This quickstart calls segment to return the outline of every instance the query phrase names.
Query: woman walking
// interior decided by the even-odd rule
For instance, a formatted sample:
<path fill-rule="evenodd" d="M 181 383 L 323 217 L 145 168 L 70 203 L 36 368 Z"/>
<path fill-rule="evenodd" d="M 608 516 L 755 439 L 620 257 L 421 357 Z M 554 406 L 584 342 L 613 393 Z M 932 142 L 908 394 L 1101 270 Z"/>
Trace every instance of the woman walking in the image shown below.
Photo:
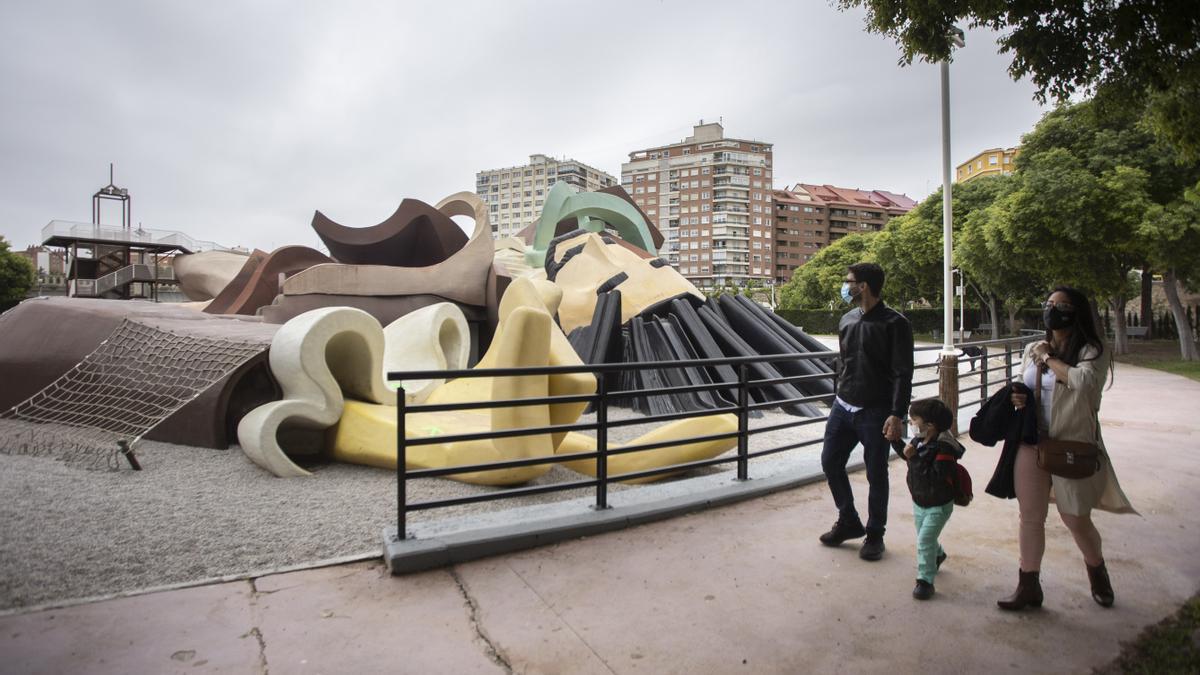
<path fill-rule="evenodd" d="M 1026 394 L 1014 391 L 1011 398 L 1015 409 L 1036 404 L 1039 438 L 1095 444 L 1100 448 L 1100 469 L 1088 478 L 1070 479 L 1054 476 L 1038 465 L 1038 447 L 1022 442 L 1016 455 L 1013 477 L 1019 508 L 1019 537 L 1020 559 L 1019 583 L 1013 595 L 997 602 L 1003 610 L 1017 610 L 1041 606 L 1044 599 L 1039 577 L 1045 545 L 1045 522 L 1051 497 L 1082 554 L 1095 602 L 1106 608 L 1114 603 L 1114 593 L 1103 556 L 1101 537 L 1090 517 L 1093 508 L 1119 513 L 1135 512 L 1120 487 L 1101 438 L 1098 416 L 1103 388 L 1111 369 L 1111 351 L 1105 347 L 1087 297 L 1076 289 L 1063 286 L 1055 289 L 1044 305 L 1045 339 L 1030 345 L 1025 351 L 1022 369 L 1024 385 L 1036 394 L 1031 402 Z"/>

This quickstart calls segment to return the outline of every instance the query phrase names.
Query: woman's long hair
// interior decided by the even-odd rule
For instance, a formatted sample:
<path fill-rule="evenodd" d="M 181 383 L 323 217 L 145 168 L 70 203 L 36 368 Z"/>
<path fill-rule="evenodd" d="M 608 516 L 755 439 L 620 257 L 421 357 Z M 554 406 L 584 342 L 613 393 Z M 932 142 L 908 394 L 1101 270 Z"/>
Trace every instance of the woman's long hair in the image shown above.
<path fill-rule="evenodd" d="M 1061 292 L 1068 296 L 1069 301 L 1074 308 L 1075 321 L 1071 329 L 1063 353 L 1056 355 L 1070 366 L 1076 366 L 1080 361 L 1080 355 L 1085 346 L 1093 346 L 1096 351 L 1095 355 L 1083 360 L 1094 360 L 1102 354 L 1105 347 L 1103 338 L 1098 328 L 1092 306 L 1086 294 L 1075 288 L 1067 286 L 1057 286 L 1050 294 Z M 1115 375 L 1115 364 L 1110 361 L 1109 368 L 1110 387 Z M 1053 333 L 1047 327 L 1045 340 L 1052 343 Z"/>

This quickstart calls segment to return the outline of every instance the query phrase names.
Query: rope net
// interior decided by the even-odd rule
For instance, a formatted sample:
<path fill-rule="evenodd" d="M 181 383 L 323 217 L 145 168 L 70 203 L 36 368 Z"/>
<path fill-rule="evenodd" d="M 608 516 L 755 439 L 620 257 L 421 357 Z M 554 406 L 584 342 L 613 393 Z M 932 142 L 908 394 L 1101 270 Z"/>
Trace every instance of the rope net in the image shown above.
<path fill-rule="evenodd" d="M 151 429 L 267 347 L 262 343 L 180 334 L 125 319 L 97 348 L 65 374 L 23 402 L 0 414 L 0 454 L 50 456 L 88 468 L 121 468 L 121 442 L 131 449 Z"/>

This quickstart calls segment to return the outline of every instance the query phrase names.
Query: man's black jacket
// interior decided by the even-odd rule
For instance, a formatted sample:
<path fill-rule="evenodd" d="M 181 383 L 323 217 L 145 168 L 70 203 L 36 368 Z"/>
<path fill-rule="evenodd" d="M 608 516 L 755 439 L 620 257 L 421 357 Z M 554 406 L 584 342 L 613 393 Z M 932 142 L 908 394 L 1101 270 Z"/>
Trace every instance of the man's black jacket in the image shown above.
<path fill-rule="evenodd" d="M 906 418 L 911 396 L 913 369 L 913 339 L 911 326 L 907 318 L 879 301 L 868 313 L 857 307 L 843 315 L 839 324 L 839 338 L 840 360 L 838 375 L 837 394 L 843 401 L 854 406 L 886 408 L 894 415 L 902 419 Z"/>
<path fill-rule="evenodd" d="M 987 446 L 994 446 L 998 441 L 1004 440 L 1001 457 L 985 490 L 989 495 L 1009 499 L 1015 498 L 1014 473 L 1016 455 L 1021 443 L 1034 444 L 1038 442 L 1037 418 L 1032 393 L 1023 383 L 1015 382 L 1003 387 L 991 396 L 971 420 L 969 435 L 973 440 Z M 1027 395 L 1029 402 L 1021 411 L 1016 411 L 1011 402 L 1011 395 L 1014 390 Z"/>

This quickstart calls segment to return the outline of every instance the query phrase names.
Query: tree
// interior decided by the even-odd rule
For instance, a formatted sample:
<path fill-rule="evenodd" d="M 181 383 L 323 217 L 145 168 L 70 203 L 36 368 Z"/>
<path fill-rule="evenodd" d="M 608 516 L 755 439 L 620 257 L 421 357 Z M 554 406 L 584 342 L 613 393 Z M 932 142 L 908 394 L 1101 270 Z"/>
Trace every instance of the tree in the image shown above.
<path fill-rule="evenodd" d="M 794 272 L 793 276 L 781 289 L 780 308 L 787 309 L 827 308 L 844 304 L 839 292 L 848 267 L 854 263 L 874 261 L 870 242 L 876 233 L 851 234 L 835 241 Z M 891 289 L 890 284 L 883 290 L 886 297 Z"/>
<path fill-rule="evenodd" d="M 1200 49 L 1200 4 L 1192 0 L 1104 0 L 1093 2 L 1074 0 L 1042 0 L 1038 2 L 1000 2 L 996 0 L 959 0 L 953 3 L 916 0 L 838 0 L 841 8 L 866 7 L 868 30 L 895 38 L 902 50 L 901 64 L 911 64 L 915 58 L 933 63 L 953 57 L 948 35 L 957 24 L 1001 31 L 1000 52 L 1013 55 L 1008 74 L 1015 80 L 1028 76 L 1038 88 L 1034 96 L 1042 103 L 1051 98 L 1061 102 L 1080 94 L 1096 96 L 1104 108 L 1147 107 L 1147 123 L 1185 159 L 1200 159 Z"/>
<path fill-rule="evenodd" d="M 1090 101 L 1060 106 L 1045 116 L 1023 140 L 1013 189 L 995 202 L 997 207 L 982 214 L 980 226 L 1001 238 L 992 242 L 992 251 L 1007 250 L 1007 260 L 1014 261 L 1045 289 L 1063 283 L 1083 288 L 1096 298 L 1109 301 L 1116 321 L 1114 351 L 1122 354 L 1126 349 L 1124 302 L 1138 291 L 1128 278 L 1129 271 L 1144 264 L 1148 253 L 1142 225 L 1156 205 L 1163 206 L 1178 200 L 1184 189 L 1200 180 L 1200 163 L 1178 163 L 1176 155 L 1153 137 L 1139 111 L 1106 111 Z"/>
<path fill-rule="evenodd" d="M 1200 360 L 1189 317 L 1179 297 L 1179 286 L 1200 287 L 1200 183 L 1183 193 L 1181 198 L 1165 206 L 1155 205 L 1140 227 L 1140 234 L 1149 249 L 1149 258 L 1156 267 L 1163 270 L 1163 286 L 1171 311 L 1179 342 L 1182 360 Z"/>
<path fill-rule="evenodd" d="M 934 306 L 942 306 L 944 289 L 943 270 L 943 228 L 942 191 L 939 189 L 908 213 L 889 222 L 887 227 L 872 244 L 876 260 L 884 269 L 888 276 L 889 300 L 895 304 L 923 300 Z M 991 205 L 1009 182 L 1008 175 L 981 178 L 956 186 L 952 192 L 955 237 L 959 233 L 966 218 L 975 211 Z M 974 287 L 984 306 L 988 307 L 994 327 L 999 326 L 995 315 L 994 298 L 980 292 L 978 285 Z M 969 281 L 974 275 L 973 270 L 967 269 Z"/>
<path fill-rule="evenodd" d="M 0 302 L 12 302 L 19 301 L 25 298 L 35 282 L 35 270 L 33 264 L 24 256 L 11 252 L 9 243 L 4 237 L 0 235 Z"/>
<path fill-rule="evenodd" d="M 962 221 L 961 231 L 956 235 L 954 256 L 959 266 L 965 270 L 968 282 L 986 301 L 993 327 L 992 338 L 998 337 L 999 328 L 998 311 L 1000 306 L 1006 310 L 1008 333 L 1017 333 L 1016 314 L 1042 291 L 1042 284 L 1023 265 L 1015 264 L 1004 238 L 1005 230 L 1013 226 L 1008 220 L 1010 215 L 999 202 L 1002 197 L 1016 190 L 1019 185 L 1019 176 L 989 179 L 995 181 L 1003 178 L 1003 191 L 992 204 L 974 211 Z"/>

